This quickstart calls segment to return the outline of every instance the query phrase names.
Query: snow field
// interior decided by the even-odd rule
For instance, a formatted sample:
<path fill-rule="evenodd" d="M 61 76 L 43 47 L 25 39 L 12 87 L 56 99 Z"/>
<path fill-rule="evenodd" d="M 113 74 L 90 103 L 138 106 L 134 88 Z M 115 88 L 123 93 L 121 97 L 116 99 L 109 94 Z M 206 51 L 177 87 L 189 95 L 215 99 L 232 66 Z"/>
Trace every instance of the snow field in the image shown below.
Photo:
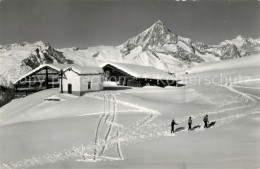
<path fill-rule="evenodd" d="M 234 84 L 218 85 L 192 85 L 179 88 L 168 87 L 164 88 L 154 87 L 134 88 L 123 90 L 111 90 L 89 93 L 81 97 L 73 97 L 69 95 L 58 95 L 55 90 L 49 90 L 37 93 L 20 100 L 15 100 L 1 109 L 1 117 L 10 125 L 2 124 L 1 128 L 2 140 L 3 145 L 12 145 L 18 148 L 9 153 L 6 147 L 0 147 L 5 155 L 1 162 L 5 168 L 22 168 L 26 167 L 45 168 L 59 168 L 65 164 L 73 168 L 82 168 L 87 166 L 91 168 L 126 168 L 130 166 L 136 168 L 185 168 L 185 166 L 192 168 L 260 168 L 257 162 L 260 156 L 253 147 L 259 146 L 259 135 L 255 134 L 260 130 L 254 126 L 260 123 L 251 117 L 260 117 L 259 96 L 257 87 L 259 76 L 252 60 L 249 58 L 247 67 L 243 62 L 241 69 L 235 69 L 233 61 L 226 61 L 218 64 L 223 69 L 209 69 L 199 68 L 202 72 L 191 74 L 196 76 L 205 75 L 214 76 L 219 73 L 227 75 L 236 75 L 240 73 L 246 76 L 250 75 L 252 79 L 243 79 Z M 116 129 L 107 140 L 98 140 L 99 144 L 94 143 L 96 124 L 104 112 L 102 104 L 104 96 L 110 93 L 115 94 L 117 98 L 118 110 L 117 120 L 108 122 L 105 126 L 121 127 L 120 135 L 116 134 Z M 215 125 L 211 128 L 204 130 L 202 119 L 207 113 L 210 121 L 216 121 Z M 170 134 L 170 122 L 173 118 L 177 121 L 179 130 L 174 135 Z M 203 127 L 187 132 L 187 120 L 190 115 L 193 120 L 193 126 L 198 125 Z M 94 150 L 101 148 L 105 147 L 106 152 L 94 160 L 93 155 Z M 47 102 L 42 100 L 54 96 L 60 98 L 61 102 Z M 119 142 L 123 159 L 119 158 L 116 149 Z M 249 85 L 240 82 L 245 81 L 251 81 Z M 210 152 L 201 152 L 200 149 L 205 149 Z M 58 107 L 64 107 L 63 112 Z M 24 117 L 18 112 L 24 112 Z M 106 133 L 103 129 L 101 136 Z M 189 139 L 196 140 L 188 143 Z M 114 167 L 115 160 L 118 167 Z M 35 121 L 42 118 L 46 120 Z M 228 131 L 233 133 L 225 135 Z M 212 62 L 209 67 L 214 67 Z M 26 122 L 29 118 L 32 122 Z M 37 134 L 41 131 L 41 137 Z M 243 124 L 242 128 L 239 123 Z M 19 152 L 27 152 L 22 154 Z"/>
<path fill-rule="evenodd" d="M 136 104 L 137 99 L 134 103 L 129 102 L 129 98 L 125 97 L 129 94 L 132 96 L 139 97 L 143 94 L 137 90 L 132 90 L 127 93 L 127 91 L 120 93 L 116 91 L 119 98 L 117 101 L 119 105 L 122 105 L 137 109 L 137 111 L 148 113 L 146 114 L 148 115 L 136 121 L 134 125 L 124 129 L 120 136 L 114 136 L 107 141 L 103 142 L 98 145 L 89 144 L 63 151 L 58 153 L 50 154 L 37 158 L 27 159 L 14 163 L 4 164 L 7 169 L 9 165 L 13 168 L 17 168 L 33 166 L 44 165 L 49 163 L 58 162 L 61 160 L 65 160 L 69 158 L 76 159 L 79 161 L 89 162 L 106 161 L 110 161 L 121 160 L 112 156 L 100 156 L 97 161 L 93 161 L 93 155 L 91 155 L 94 149 L 104 146 L 112 148 L 115 143 L 120 142 L 124 147 L 129 145 L 136 144 L 139 142 L 143 142 L 146 140 L 150 140 L 154 138 L 159 138 L 162 136 L 172 136 L 169 134 L 169 128 L 170 120 L 162 120 L 161 116 L 165 116 L 164 111 L 162 115 L 158 110 L 156 110 Z M 258 109 L 253 107 L 258 103 L 258 100 L 244 93 L 238 91 L 230 87 L 224 87 L 220 86 L 221 90 L 226 90 L 226 88 L 236 95 L 231 101 L 221 104 L 218 103 L 217 108 L 211 112 L 207 111 L 200 113 L 196 113 L 192 115 L 194 122 L 203 126 L 203 125 L 200 121 L 206 112 L 210 117 L 210 121 L 218 121 L 214 127 L 220 127 L 233 121 L 240 118 L 259 113 Z M 161 92 L 156 92 L 148 88 L 145 96 L 147 100 L 152 95 L 164 95 L 167 93 L 177 91 L 173 90 L 165 89 L 166 92 L 162 92 L 161 89 L 156 89 Z M 189 116 L 190 115 L 182 116 L 175 118 L 180 127 L 184 125 L 185 129 L 173 135 L 177 136 L 182 133 L 187 131 L 185 123 Z M 90 93 L 84 96 L 84 98 L 94 98 L 100 100 L 104 99 L 101 97 L 107 92 L 103 91 L 104 92 Z M 197 99 L 204 100 L 200 97 L 195 97 L 187 103 L 193 103 Z M 184 89 L 189 94 L 194 95 L 194 90 Z M 195 130 L 198 131 L 206 131 L 202 128 Z M 243 113 L 238 113 L 237 110 L 243 110 Z M 119 99 L 127 99 L 127 101 L 123 101 Z M 176 100 L 172 102 L 180 104 Z M 184 105 L 188 102 L 184 100 Z M 155 99 L 161 100 L 161 97 Z M 201 104 L 204 102 L 196 102 Z M 119 123 L 115 125 L 123 125 Z M 143 105 L 144 103 L 138 102 Z M 214 116 L 219 115 L 221 116 Z"/>

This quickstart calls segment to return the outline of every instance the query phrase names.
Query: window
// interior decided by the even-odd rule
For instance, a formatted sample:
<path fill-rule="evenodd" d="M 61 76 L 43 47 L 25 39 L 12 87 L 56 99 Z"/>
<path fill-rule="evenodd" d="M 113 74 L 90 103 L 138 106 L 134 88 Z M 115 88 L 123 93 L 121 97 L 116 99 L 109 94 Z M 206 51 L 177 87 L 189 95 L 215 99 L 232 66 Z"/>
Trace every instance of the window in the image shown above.
<path fill-rule="evenodd" d="M 91 89 L 91 82 L 88 82 L 88 89 Z"/>

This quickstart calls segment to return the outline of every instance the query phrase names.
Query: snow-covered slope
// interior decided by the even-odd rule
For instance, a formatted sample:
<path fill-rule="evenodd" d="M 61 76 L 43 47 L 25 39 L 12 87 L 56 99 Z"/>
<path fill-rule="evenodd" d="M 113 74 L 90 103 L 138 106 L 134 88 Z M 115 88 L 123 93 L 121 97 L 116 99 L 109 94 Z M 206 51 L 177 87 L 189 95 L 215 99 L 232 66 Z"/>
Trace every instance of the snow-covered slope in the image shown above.
<path fill-rule="evenodd" d="M 198 73 L 211 72 L 215 72 L 220 71 L 224 72 L 228 70 L 232 70 L 236 72 L 237 72 L 239 68 L 240 70 L 244 68 L 254 68 L 256 74 L 259 74 L 260 74 L 260 72 L 257 68 L 259 67 L 260 63 L 260 54 L 255 54 L 257 55 L 253 55 L 246 57 L 229 60 L 227 60 L 219 62 L 215 62 L 203 63 L 197 66 L 195 66 L 185 71 L 189 73 L 189 74 L 194 73 L 192 74 Z M 240 71 L 240 74 L 244 73 L 242 72 L 244 71 Z M 257 72 L 258 70 L 258 73 Z"/>
<path fill-rule="evenodd" d="M 37 67 L 41 64 L 46 63 L 67 63 L 67 61 L 60 51 L 58 51 L 53 48 L 48 44 L 41 41 L 32 44 L 24 42 L 25 43 L 17 44 L 13 44 L 0 46 L 0 55 L 1 59 L 0 66 L 1 64 L 0 75 L 0 80 L 1 78 L 0 85 L 2 86 L 6 86 L 6 87 L 10 86 L 13 81 L 17 79 L 22 75 Z"/>
<path fill-rule="evenodd" d="M 181 71 L 176 73 L 176 75 L 180 81 L 180 83 L 187 84 L 206 84 L 221 85 L 234 84 L 242 82 L 248 85 L 252 83 L 252 81 L 259 81 L 260 77 L 260 72 L 259 68 L 260 62 L 260 54 L 256 54 L 250 56 L 233 59 L 216 62 L 206 62 L 195 66 L 185 71 Z M 253 82 L 255 85 L 259 87 L 259 83 Z"/>
<path fill-rule="evenodd" d="M 94 47 L 90 47 L 86 49 L 81 49 L 74 47 L 75 48 L 71 48 L 57 49 L 62 52 L 65 58 L 71 61 L 72 63 L 83 66 L 93 65 L 97 65 L 97 66 L 102 63 L 107 61 L 116 62 L 124 62 L 124 58 L 122 56 L 118 47 L 108 46 L 98 46 Z"/>
<path fill-rule="evenodd" d="M 130 164 L 132 168 L 149 168 L 153 169 L 162 168 L 166 169 L 191 167 L 196 169 L 207 168 L 236 168 L 240 169 L 249 168 L 259 168 L 259 161 L 260 153 L 256 147 L 259 147 L 259 100 L 257 96 L 241 92 L 231 87 L 195 85 L 178 88 L 163 88 L 155 87 L 135 88 L 124 90 L 106 91 L 89 93 L 81 97 L 77 97 L 59 93 L 57 89 L 51 89 L 39 92 L 22 99 L 15 100 L 0 109 L 1 151 L 1 168 L 5 169 L 14 168 L 54 168 L 58 169 L 66 167 L 73 168 L 127 168 Z M 117 115 L 113 122 L 109 114 L 106 122 L 104 115 L 103 98 L 105 93 L 115 93 L 117 100 Z M 205 114 L 209 115 L 210 122 L 216 121 L 215 125 L 205 129 L 203 127 L 203 118 Z M 178 124 L 174 134 L 170 134 L 170 123 L 173 117 Z M 104 145 L 106 147 L 104 155 L 97 155 L 93 161 L 94 150 L 101 150 Z M 187 119 L 191 116 L 193 131 L 188 131 Z M 61 101 L 50 101 L 45 98 L 56 98 Z M 95 132 L 100 140 L 96 143 L 92 141 L 96 139 Z M 105 135 L 110 135 L 106 140 Z M 111 134 L 106 134 L 109 130 Z"/>

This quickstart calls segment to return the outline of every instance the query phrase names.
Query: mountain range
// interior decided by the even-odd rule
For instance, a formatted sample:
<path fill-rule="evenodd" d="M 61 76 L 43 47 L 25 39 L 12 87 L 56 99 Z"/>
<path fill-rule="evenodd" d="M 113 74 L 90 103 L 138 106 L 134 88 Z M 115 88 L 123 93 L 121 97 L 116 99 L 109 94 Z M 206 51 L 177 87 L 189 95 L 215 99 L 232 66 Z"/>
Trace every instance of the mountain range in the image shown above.
<path fill-rule="evenodd" d="M 117 62 L 134 64 L 148 66 L 152 66 L 165 71 L 172 73 L 187 69 L 203 62 L 210 62 L 231 59 L 260 53 L 260 39 L 244 38 L 240 35 L 231 40 L 226 40 L 217 45 L 209 45 L 202 42 L 194 41 L 188 38 L 183 37 L 173 33 L 159 20 L 150 27 L 136 36 L 127 40 L 125 43 L 117 46 L 100 46 L 84 48 L 72 47 L 71 48 L 55 49 L 49 44 L 41 41 L 33 43 L 24 42 L 20 44 L 16 44 L 0 45 L 1 68 L 0 71 L 0 85 L 3 86 L 8 87 L 12 86 L 12 82 L 24 74 L 43 63 L 71 63 L 79 65 L 99 65 L 104 62 Z"/>

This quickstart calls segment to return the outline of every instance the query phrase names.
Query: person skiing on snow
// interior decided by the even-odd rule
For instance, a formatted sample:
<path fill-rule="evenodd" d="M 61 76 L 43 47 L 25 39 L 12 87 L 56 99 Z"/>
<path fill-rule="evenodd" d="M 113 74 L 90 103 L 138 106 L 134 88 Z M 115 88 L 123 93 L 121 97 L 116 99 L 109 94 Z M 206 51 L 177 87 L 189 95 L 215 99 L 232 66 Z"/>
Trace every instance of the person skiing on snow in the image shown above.
<path fill-rule="evenodd" d="M 207 128 L 208 126 L 208 121 L 209 123 L 208 116 L 209 115 L 206 115 L 203 120 L 204 122 L 204 128 Z"/>
<path fill-rule="evenodd" d="M 174 125 L 179 125 L 175 122 L 174 118 L 171 123 L 171 133 L 174 133 Z"/>
<path fill-rule="evenodd" d="M 189 117 L 188 122 L 188 127 L 189 125 L 188 130 L 192 130 L 192 126 L 191 128 L 192 123 L 192 119 L 193 118 Z"/>

